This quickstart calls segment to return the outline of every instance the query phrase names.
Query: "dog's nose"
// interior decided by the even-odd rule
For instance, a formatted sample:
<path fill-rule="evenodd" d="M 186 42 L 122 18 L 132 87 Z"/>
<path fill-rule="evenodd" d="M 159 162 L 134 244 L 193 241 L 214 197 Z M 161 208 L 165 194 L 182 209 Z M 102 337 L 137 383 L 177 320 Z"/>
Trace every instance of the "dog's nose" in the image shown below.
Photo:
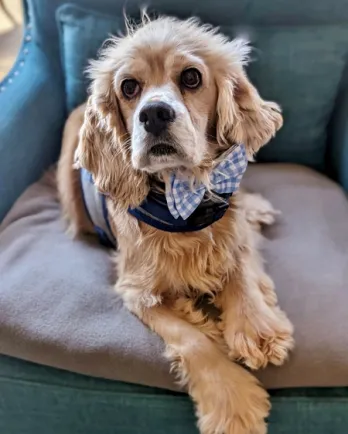
<path fill-rule="evenodd" d="M 172 107 L 168 104 L 164 102 L 152 102 L 145 105 L 140 112 L 139 117 L 140 122 L 144 124 L 144 127 L 147 132 L 152 134 L 158 137 L 162 132 L 168 128 L 168 123 L 175 121 L 175 112 Z"/>

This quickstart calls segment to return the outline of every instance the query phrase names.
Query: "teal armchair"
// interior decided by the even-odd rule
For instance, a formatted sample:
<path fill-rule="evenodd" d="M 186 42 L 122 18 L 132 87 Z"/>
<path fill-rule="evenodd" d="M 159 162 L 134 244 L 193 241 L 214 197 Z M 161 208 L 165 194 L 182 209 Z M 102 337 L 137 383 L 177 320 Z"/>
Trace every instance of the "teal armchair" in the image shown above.
<path fill-rule="evenodd" d="M 76 259 L 85 249 L 80 243 L 74 247 L 66 241 L 58 216 L 58 206 L 54 194 L 46 184 L 40 184 L 21 196 L 58 159 L 64 122 L 70 111 L 86 97 L 86 80 L 83 71 L 87 58 L 95 56 L 102 40 L 122 27 L 123 0 L 71 0 L 67 6 L 64 0 L 26 0 L 23 43 L 15 65 L 0 85 L 0 199 L 0 304 L 0 432 L 6 434 L 161 434 L 189 434 L 197 432 L 192 404 L 185 393 L 175 387 L 160 356 L 161 344 L 137 323 L 135 332 L 124 338 L 123 321 L 131 321 L 117 304 L 117 326 L 112 333 L 122 330 L 114 339 L 107 330 L 112 322 L 112 315 L 94 335 L 92 312 L 108 311 L 106 283 L 102 281 L 99 297 L 99 281 L 78 281 L 87 263 Z M 257 46 L 248 73 L 264 96 L 280 102 L 284 110 L 285 126 L 277 138 L 259 154 L 258 163 L 246 180 L 246 186 L 265 195 L 284 212 L 285 221 L 276 229 L 267 231 L 266 257 L 280 293 L 282 303 L 295 323 L 298 347 L 288 367 L 259 373 L 260 378 L 270 390 L 273 407 L 269 422 L 270 434 L 346 434 L 348 424 L 348 312 L 347 301 L 348 259 L 348 157 L 348 8 L 345 0 L 281 0 L 247 1 L 155 0 L 150 5 L 154 10 L 183 17 L 198 15 L 205 21 L 218 25 L 231 36 L 241 31 L 248 33 Z M 89 246 L 90 274 L 105 262 L 105 254 Z M 26 228 L 28 209 L 33 239 L 19 247 L 20 231 Z M 139 2 L 130 0 L 126 4 L 127 13 L 137 15 Z M 76 300 L 86 307 L 87 315 L 79 317 Z M 39 258 L 43 260 L 23 266 L 24 257 Z M 64 292 L 59 285 L 76 280 L 76 284 Z M 146 344 L 146 358 L 140 355 L 144 347 L 136 344 L 137 338 Z M 19 205 L 32 200 L 25 213 Z M 77 326 L 66 329 L 69 320 Z M 37 201 L 40 194 L 48 202 Z M 38 224 L 38 212 L 44 216 Z M 42 307 L 46 296 L 50 303 Z M 45 214 L 49 208 L 54 214 Z"/>

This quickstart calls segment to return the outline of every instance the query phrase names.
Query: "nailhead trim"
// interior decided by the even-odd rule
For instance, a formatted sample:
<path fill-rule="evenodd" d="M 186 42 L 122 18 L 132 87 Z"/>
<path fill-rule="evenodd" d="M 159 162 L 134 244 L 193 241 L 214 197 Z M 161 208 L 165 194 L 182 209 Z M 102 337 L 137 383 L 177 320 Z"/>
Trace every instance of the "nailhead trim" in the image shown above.
<path fill-rule="evenodd" d="M 32 28 L 32 25 L 29 17 L 29 21 L 25 29 L 25 33 L 23 39 L 23 44 L 21 52 L 19 53 L 18 57 L 23 58 L 18 63 L 17 59 L 16 69 L 9 74 L 4 80 L 0 86 L 0 93 L 3 93 L 15 80 L 19 75 L 21 71 L 25 64 L 25 59 L 22 57 L 28 55 L 30 50 L 30 44 L 32 41 L 32 36 L 31 32 Z"/>

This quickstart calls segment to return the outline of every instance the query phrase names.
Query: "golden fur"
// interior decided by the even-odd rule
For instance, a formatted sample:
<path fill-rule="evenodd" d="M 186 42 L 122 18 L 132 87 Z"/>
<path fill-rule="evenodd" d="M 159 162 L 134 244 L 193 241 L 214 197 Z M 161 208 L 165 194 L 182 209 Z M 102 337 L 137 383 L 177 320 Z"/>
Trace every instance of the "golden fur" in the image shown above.
<path fill-rule="evenodd" d="M 162 95 L 182 110 L 180 119 L 173 123 L 171 134 L 181 143 L 185 166 L 205 181 L 216 157 L 235 143 L 244 143 L 250 157 L 276 133 L 283 123 L 277 104 L 263 100 L 247 78 L 243 68 L 249 52 L 249 46 L 241 40 L 229 41 L 213 29 L 198 24 L 195 20 L 181 21 L 169 18 L 160 18 L 151 22 L 144 14 L 143 24 L 136 28 L 129 27 L 127 37 L 112 40 L 97 61 L 93 62 L 90 71 L 93 81 L 88 104 L 74 111 L 67 122 L 58 170 L 58 182 L 64 213 L 74 234 L 94 232 L 84 213 L 77 172 L 73 168 L 74 161 L 91 172 L 99 190 L 108 194 L 108 207 L 111 223 L 119 245 L 117 259 L 118 279 L 114 288 L 122 297 L 126 306 L 165 341 L 168 356 L 182 384 L 186 385 L 195 403 L 200 432 L 204 434 L 261 434 L 266 432 L 265 418 L 270 410 L 267 394 L 252 375 L 234 361 L 241 361 L 253 369 L 283 362 L 292 346 L 292 326 L 278 306 L 272 280 L 265 272 L 256 244 L 259 223 L 272 223 L 274 213 L 269 203 L 259 196 L 241 193 L 232 197 L 230 208 L 220 221 L 199 232 L 174 234 L 160 231 L 138 221 L 127 212 L 128 206 L 138 206 L 148 194 L 152 174 L 164 179 L 171 163 L 164 161 L 160 169 L 144 159 L 142 131 L 137 123 L 138 108 L 151 97 Z M 181 92 L 176 79 L 181 70 L 193 64 L 201 70 L 203 86 L 196 92 Z M 142 95 L 130 101 L 125 99 L 120 92 L 120 81 L 129 76 L 142 79 Z M 201 294 L 208 294 L 221 311 L 221 321 L 215 322 L 194 306 Z"/>

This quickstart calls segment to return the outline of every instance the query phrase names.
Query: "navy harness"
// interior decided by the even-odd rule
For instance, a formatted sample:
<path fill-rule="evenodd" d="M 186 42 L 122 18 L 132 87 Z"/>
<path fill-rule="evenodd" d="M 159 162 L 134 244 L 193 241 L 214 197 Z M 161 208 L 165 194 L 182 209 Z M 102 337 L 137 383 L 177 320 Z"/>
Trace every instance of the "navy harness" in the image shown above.
<path fill-rule="evenodd" d="M 151 189 L 147 197 L 139 207 L 133 209 L 129 207 L 128 212 L 137 219 L 159 230 L 175 233 L 182 232 L 192 232 L 201 230 L 221 219 L 229 207 L 229 199 L 233 193 L 215 194 L 222 200 L 213 200 L 205 195 L 201 203 L 195 211 L 185 220 L 182 217 L 174 218 L 168 208 L 165 194 L 158 189 Z M 80 176 L 84 202 L 87 214 L 93 225 L 101 243 L 106 246 L 115 248 L 117 244 L 116 239 L 112 231 L 109 220 L 106 202 L 107 196 L 99 192 L 95 186 L 91 173 L 81 167 L 80 172 Z M 158 187 L 165 187 L 159 184 Z"/>

